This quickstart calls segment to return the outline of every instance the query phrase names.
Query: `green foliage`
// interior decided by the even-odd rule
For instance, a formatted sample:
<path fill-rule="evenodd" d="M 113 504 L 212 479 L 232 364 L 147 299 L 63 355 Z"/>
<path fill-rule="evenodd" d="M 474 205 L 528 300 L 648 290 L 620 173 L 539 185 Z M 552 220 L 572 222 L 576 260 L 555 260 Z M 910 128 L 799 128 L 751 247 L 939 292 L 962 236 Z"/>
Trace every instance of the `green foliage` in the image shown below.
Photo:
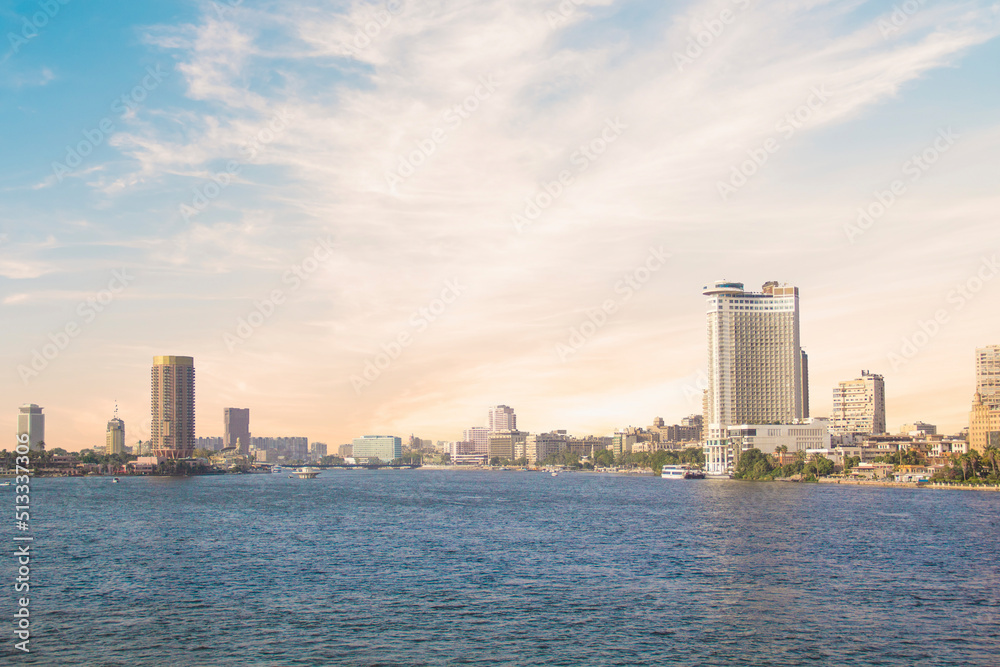
<path fill-rule="evenodd" d="M 756 480 L 770 480 L 802 475 L 806 481 L 813 481 L 818 478 L 832 474 L 834 467 L 833 462 L 817 454 L 807 459 L 804 451 L 797 452 L 795 461 L 784 466 L 777 466 L 771 457 L 765 455 L 758 449 L 750 449 L 741 454 L 737 463 L 734 474 L 735 479 Z"/>
<path fill-rule="evenodd" d="M 542 463 L 543 466 L 560 465 L 575 469 L 582 467 L 580 461 L 580 456 L 576 453 L 567 450 L 548 456 Z"/>
<path fill-rule="evenodd" d="M 774 469 L 768 457 L 763 454 L 759 449 L 754 448 L 741 453 L 734 472 L 735 479 L 746 479 L 750 480 L 769 479 L 771 471 Z"/>
<path fill-rule="evenodd" d="M 953 455 L 950 466 L 936 472 L 931 480 L 935 481 L 975 485 L 984 484 L 996 485 L 1000 483 L 1000 449 L 990 445 L 981 453 L 973 449 L 968 454 Z"/>

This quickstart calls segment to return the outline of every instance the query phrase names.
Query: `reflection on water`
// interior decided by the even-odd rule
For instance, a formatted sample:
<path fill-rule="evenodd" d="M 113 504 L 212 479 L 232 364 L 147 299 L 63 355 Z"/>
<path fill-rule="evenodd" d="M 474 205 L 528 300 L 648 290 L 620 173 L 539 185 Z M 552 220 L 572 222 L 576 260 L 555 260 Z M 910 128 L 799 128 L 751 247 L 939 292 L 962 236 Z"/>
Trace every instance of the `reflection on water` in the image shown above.
<path fill-rule="evenodd" d="M 313 481 L 270 475 L 155 479 L 48 479 L 34 482 L 36 552 L 32 606 L 35 650 L 24 664 L 195 665 L 453 664 L 804 665 L 992 664 L 1000 652 L 998 551 L 1000 494 L 716 481 L 666 482 L 657 478 L 464 472 L 328 472 Z"/>

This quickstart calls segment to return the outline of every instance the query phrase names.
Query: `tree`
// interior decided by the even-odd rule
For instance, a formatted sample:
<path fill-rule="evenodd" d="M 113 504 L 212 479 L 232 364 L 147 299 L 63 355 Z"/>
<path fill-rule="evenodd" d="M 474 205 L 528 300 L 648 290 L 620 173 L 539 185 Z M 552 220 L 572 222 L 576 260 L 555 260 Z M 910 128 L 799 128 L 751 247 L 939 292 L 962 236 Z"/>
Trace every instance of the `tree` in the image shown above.
<path fill-rule="evenodd" d="M 734 476 L 737 479 L 746 479 L 755 480 L 762 479 L 768 476 L 774 469 L 766 457 L 759 449 L 753 448 L 741 453 L 736 466 Z"/>

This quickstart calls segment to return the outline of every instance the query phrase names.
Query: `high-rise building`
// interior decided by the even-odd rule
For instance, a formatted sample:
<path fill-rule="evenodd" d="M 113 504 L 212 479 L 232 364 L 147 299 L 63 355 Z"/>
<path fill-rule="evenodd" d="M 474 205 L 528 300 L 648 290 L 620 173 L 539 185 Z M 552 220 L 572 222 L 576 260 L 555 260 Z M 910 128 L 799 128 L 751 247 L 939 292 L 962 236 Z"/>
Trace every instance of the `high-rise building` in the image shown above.
<path fill-rule="evenodd" d="M 368 435 L 353 439 L 353 455 L 355 459 L 363 459 L 367 460 L 378 459 L 381 463 L 386 463 L 402 457 L 402 441 L 400 437 L 379 435 Z"/>
<path fill-rule="evenodd" d="M 743 283 L 721 281 L 703 289 L 707 298 L 708 382 L 705 404 L 705 419 L 707 431 L 706 457 L 710 472 L 724 472 L 734 463 L 727 428 L 733 425 L 790 424 L 805 417 L 808 410 L 808 396 L 806 359 L 800 344 L 798 287 L 766 282 L 760 293 L 745 291 Z"/>
<path fill-rule="evenodd" d="M 471 455 L 483 455 L 484 461 L 488 451 L 488 444 L 490 432 L 489 428 L 485 427 L 471 427 L 463 431 L 463 442 L 471 443 L 471 447 L 465 449 L 463 453 Z"/>
<path fill-rule="evenodd" d="M 223 438 L 218 436 L 204 437 L 200 436 L 196 438 L 196 448 L 211 451 L 218 451 L 223 449 Z"/>
<path fill-rule="evenodd" d="M 18 422 L 18 429 L 17 434 L 20 442 L 22 436 L 27 435 L 27 442 L 30 451 L 44 451 L 45 443 L 43 408 L 35 404 L 26 404 L 19 407 Z"/>
<path fill-rule="evenodd" d="M 195 448 L 195 373 L 193 357 L 183 356 L 156 356 L 152 367 L 151 410 L 152 451 L 154 456 L 173 459 L 191 457 Z"/>
<path fill-rule="evenodd" d="M 977 349 L 976 354 L 976 390 L 980 395 L 983 403 L 989 405 L 1000 406 L 1000 344 Z"/>
<path fill-rule="evenodd" d="M 327 456 L 328 447 L 326 443 L 318 442 L 312 442 L 310 445 L 310 459 L 314 461 L 318 461 Z"/>
<path fill-rule="evenodd" d="M 249 427 L 250 419 L 250 410 L 246 408 L 238 408 L 226 407 L 224 411 L 224 425 L 223 448 L 238 447 L 238 453 L 244 456 L 248 454 L 251 442 L 251 435 Z"/>
<path fill-rule="evenodd" d="M 802 397 L 801 401 L 802 409 L 802 418 L 809 418 L 810 414 L 809 376 L 808 369 L 808 354 L 803 350 L 801 350 L 801 387 Z"/>
<path fill-rule="evenodd" d="M 975 392 L 970 418 L 969 437 L 969 448 L 978 451 L 981 455 L 988 446 L 1000 447 L 1000 409 L 984 401 L 980 392 Z"/>
<path fill-rule="evenodd" d="M 105 452 L 107 454 L 123 454 L 125 451 L 125 428 L 124 421 L 117 416 L 117 408 L 116 408 L 114 417 L 108 422 L 107 426 Z"/>
<path fill-rule="evenodd" d="M 517 430 L 516 417 L 513 409 L 505 405 L 497 405 L 489 408 L 487 422 L 487 427 L 490 433 L 501 431 L 508 431 Z"/>
<path fill-rule="evenodd" d="M 886 432 L 885 392 L 883 376 L 864 370 L 859 378 L 849 381 L 841 381 L 833 391 L 833 408 L 831 428 L 834 435 L 848 435 L 857 434 L 878 435 Z"/>

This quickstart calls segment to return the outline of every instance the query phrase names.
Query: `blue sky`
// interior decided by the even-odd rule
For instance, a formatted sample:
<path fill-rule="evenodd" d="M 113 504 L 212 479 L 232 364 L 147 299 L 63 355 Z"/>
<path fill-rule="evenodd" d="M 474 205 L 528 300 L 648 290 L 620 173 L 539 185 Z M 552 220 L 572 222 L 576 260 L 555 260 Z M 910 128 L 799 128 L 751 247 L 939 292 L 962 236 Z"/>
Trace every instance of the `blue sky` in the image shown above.
<path fill-rule="evenodd" d="M 723 277 L 755 287 L 772 278 L 801 286 L 804 345 L 811 355 L 813 414 L 828 414 L 832 386 L 867 369 L 886 374 L 890 426 L 922 418 L 956 431 L 967 419 L 974 347 L 998 343 L 993 276 L 960 307 L 953 292 L 988 269 L 997 246 L 998 6 L 987 2 L 926 3 L 887 33 L 891 2 L 679 3 L 584 1 L 560 17 L 558 2 L 496 1 L 379 3 L 121 3 L 69 0 L 22 43 L 15 36 L 46 9 L 37 1 L 1 4 L 5 52 L 0 61 L 0 190 L 0 293 L 5 405 L 0 421 L 14 431 L 14 406 L 30 401 L 46 406 L 50 445 L 74 449 L 99 443 L 117 398 L 130 441 L 148 436 L 148 370 L 153 354 L 191 354 L 198 369 L 198 434 L 220 435 L 223 406 L 251 407 L 255 435 L 303 435 L 333 444 L 373 431 L 455 440 L 496 402 L 512 405 L 529 431 L 565 428 L 583 436 L 701 411 L 691 391 L 705 365 L 703 285 Z M 661 247 L 672 258 L 626 300 L 615 286 Z M 867 231 L 851 235 L 851 224 L 896 179 L 905 189 Z M 577 351 L 558 352 L 609 298 L 620 306 Z M 724 199 L 719 187 L 770 139 L 767 161 Z M 81 330 L 33 375 L 19 371 L 73 323 Z M 941 310 L 945 320 L 910 358 L 899 353 Z M 356 379 L 402 336 L 411 341 L 363 384 Z M 937 159 L 914 180 L 903 172 L 908 159 L 929 150 Z M 540 203 L 565 171 L 568 180 L 526 227 L 513 222 Z M 80 142 L 88 154 L 66 170 L 57 167 Z M 789 136 L 780 119 L 798 111 L 804 117 Z M 438 304 L 450 280 L 461 286 L 454 302 Z M 704 47 L 680 67 L 677 60 L 700 36 Z M 114 270 L 134 277 L 113 293 Z M 102 290 L 112 299 L 86 320 Z M 589 156 L 579 148 L 594 141 L 603 151 Z M 431 321 L 419 312 L 444 307 Z"/>

